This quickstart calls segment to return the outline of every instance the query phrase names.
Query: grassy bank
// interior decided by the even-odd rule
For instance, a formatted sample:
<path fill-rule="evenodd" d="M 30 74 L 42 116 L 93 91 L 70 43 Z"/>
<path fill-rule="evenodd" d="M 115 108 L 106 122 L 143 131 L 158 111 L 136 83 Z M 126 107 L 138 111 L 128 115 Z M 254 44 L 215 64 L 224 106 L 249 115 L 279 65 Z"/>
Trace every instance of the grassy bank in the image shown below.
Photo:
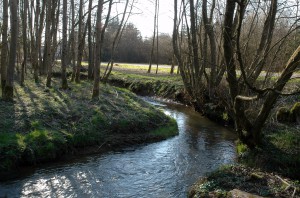
<path fill-rule="evenodd" d="M 223 167 L 205 177 L 200 179 L 191 189 L 189 193 L 189 197 L 232 197 L 233 190 L 236 189 L 256 195 L 267 197 L 283 197 L 288 198 L 295 197 L 300 197 L 300 174 L 299 170 L 300 164 L 300 133 L 299 126 L 291 125 L 276 124 L 268 125 L 264 131 L 264 141 L 261 147 L 250 151 L 246 146 L 237 142 L 237 149 L 239 157 L 239 163 L 232 165 Z"/>
<path fill-rule="evenodd" d="M 176 100 L 180 93 L 184 93 L 184 87 L 180 75 L 159 75 L 143 73 L 133 73 L 129 71 L 114 71 L 109 78 L 109 83 L 118 86 L 124 87 L 134 92 L 142 95 L 163 97 Z"/>
<path fill-rule="evenodd" d="M 190 197 L 232 197 L 236 192 L 231 190 L 236 189 L 257 195 L 271 197 L 299 197 L 299 184 L 300 174 L 299 170 L 300 164 L 300 128 L 294 123 L 289 123 L 281 124 L 277 122 L 276 113 L 281 107 L 287 107 L 287 109 L 292 109 L 294 104 L 300 99 L 298 96 L 292 96 L 290 97 L 280 98 L 269 119 L 264 130 L 264 141 L 261 147 L 251 151 L 243 145 L 237 143 L 237 148 L 239 155 L 238 164 L 233 165 L 221 168 L 207 177 L 203 178 L 192 187 L 190 193 Z M 143 93 L 146 95 L 157 95 L 161 97 L 167 97 L 176 100 L 176 93 L 180 93 L 180 90 L 184 88 L 180 76 L 147 74 L 130 68 L 126 70 L 120 70 L 116 72 L 111 76 L 112 82 L 123 87 L 127 87 L 132 90 L 138 93 Z M 294 81 L 287 85 L 287 89 L 293 90 L 299 81 Z M 160 89 L 159 86 L 166 87 Z"/>
<path fill-rule="evenodd" d="M 16 84 L 15 91 L 15 99 L 13 103 L 0 101 L 0 169 L 1 175 L 15 170 L 22 165 L 34 165 L 55 160 L 69 156 L 73 156 L 79 153 L 92 152 L 99 152 L 103 150 L 109 150 L 140 143 L 156 141 L 164 139 L 168 137 L 176 135 L 178 131 L 176 122 L 142 100 L 127 90 L 106 85 L 101 85 L 101 96 L 95 100 L 91 100 L 91 83 L 87 81 L 83 81 L 79 84 L 70 84 L 70 90 L 63 91 L 59 89 L 60 83 L 54 78 L 53 87 L 49 89 L 42 83 L 36 84 L 29 80 L 25 81 L 24 88 Z"/>
<path fill-rule="evenodd" d="M 293 197 L 296 198 L 300 197 L 299 194 L 299 184 L 297 181 L 293 181 L 269 172 L 265 172 L 258 169 L 254 169 L 244 165 L 231 165 L 225 166 L 212 173 L 207 177 L 203 178 L 191 187 L 188 198 L 209 197 L 222 197 L 226 198 L 239 197 L 243 197 L 247 198 L 254 197 L 270 197 L 277 198 L 284 197 L 289 198 Z"/>

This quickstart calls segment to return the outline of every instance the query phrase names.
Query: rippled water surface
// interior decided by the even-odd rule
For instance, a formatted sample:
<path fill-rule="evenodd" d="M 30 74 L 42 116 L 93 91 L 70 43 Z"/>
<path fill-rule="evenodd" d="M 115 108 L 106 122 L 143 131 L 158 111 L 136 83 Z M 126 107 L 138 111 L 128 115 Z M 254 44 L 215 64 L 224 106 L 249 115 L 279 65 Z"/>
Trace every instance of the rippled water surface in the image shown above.
<path fill-rule="evenodd" d="M 201 176 L 216 169 L 221 165 L 233 162 L 235 157 L 235 150 L 234 145 L 235 135 L 226 129 L 213 123 L 194 112 L 189 108 L 176 104 L 166 104 L 149 101 L 153 104 L 161 107 L 165 113 L 175 118 L 177 121 L 179 129 L 179 135 L 173 138 L 161 142 L 124 149 L 123 151 L 87 157 L 70 163 L 65 164 L 53 165 L 38 169 L 32 174 L 17 180 L 0 183 L 0 197 L 101 197 L 144 197 L 151 198 L 186 197 L 188 188 Z"/>

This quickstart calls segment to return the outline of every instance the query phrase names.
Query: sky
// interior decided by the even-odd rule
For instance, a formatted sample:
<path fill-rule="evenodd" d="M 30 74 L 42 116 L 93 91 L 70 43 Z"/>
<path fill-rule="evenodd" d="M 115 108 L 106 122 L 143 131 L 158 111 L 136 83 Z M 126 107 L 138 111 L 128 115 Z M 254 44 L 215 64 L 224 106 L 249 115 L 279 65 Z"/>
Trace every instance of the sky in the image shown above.
<path fill-rule="evenodd" d="M 133 23 L 141 32 L 142 37 L 151 37 L 153 34 L 154 22 L 155 0 L 136 0 L 135 6 L 133 10 L 134 15 L 130 16 L 128 23 L 129 22 Z M 158 29 L 159 33 L 167 33 L 171 35 L 173 30 L 173 0 L 159 0 L 160 4 L 159 5 L 159 25 Z"/>

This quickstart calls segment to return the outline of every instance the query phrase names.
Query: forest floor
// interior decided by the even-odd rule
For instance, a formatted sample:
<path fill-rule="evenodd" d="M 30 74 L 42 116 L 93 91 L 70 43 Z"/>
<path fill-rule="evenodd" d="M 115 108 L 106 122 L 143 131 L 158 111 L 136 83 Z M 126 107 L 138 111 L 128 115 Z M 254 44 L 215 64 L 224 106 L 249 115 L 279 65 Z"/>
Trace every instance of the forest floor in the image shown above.
<path fill-rule="evenodd" d="M 236 193 L 233 189 L 244 191 L 260 196 L 269 197 L 300 197 L 300 174 L 299 170 L 300 164 L 300 126 L 295 123 L 278 123 L 276 119 L 276 111 L 281 107 L 286 107 L 291 109 L 295 102 L 300 102 L 300 95 L 297 96 L 283 97 L 279 99 L 264 129 L 264 140 L 262 146 L 251 151 L 237 142 L 238 159 L 236 164 L 228 166 L 222 167 L 204 178 L 202 178 L 190 189 L 189 197 L 233 197 L 246 196 L 239 194 L 232 194 Z M 169 75 L 170 68 L 166 67 L 160 67 L 157 75 L 154 70 L 148 75 L 146 65 L 142 65 L 136 66 L 120 64 L 114 67 L 114 71 L 110 77 L 109 82 L 117 86 L 127 88 L 134 92 L 139 94 L 156 96 L 178 101 L 192 106 L 192 100 L 185 94 L 183 83 L 180 76 L 175 74 Z M 299 82 L 293 80 L 287 85 L 287 90 L 291 90 L 295 88 Z"/>
<path fill-rule="evenodd" d="M 54 77 L 52 88 L 46 88 L 44 82 L 34 83 L 32 78 L 28 78 L 25 82 L 25 86 L 20 86 L 16 81 L 14 93 L 15 97 L 13 102 L 0 101 L 0 175 L 2 180 L 17 175 L 23 166 L 33 166 L 43 163 L 69 159 L 75 156 L 91 153 L 100 153 L 106 151 L 118 149 L 135 144 L 138 144 L 159 141 L 178 134 L 178 129 L 175 120 L 167 116 L 162 112 L 153 107 L 126 89 L 101 84 L 100 98 L 91 100 L 92 82 L 84 80 L 80 84 L 73 83 L 69 83 L 70 90 L 60 90 L 60 79 Z"/>

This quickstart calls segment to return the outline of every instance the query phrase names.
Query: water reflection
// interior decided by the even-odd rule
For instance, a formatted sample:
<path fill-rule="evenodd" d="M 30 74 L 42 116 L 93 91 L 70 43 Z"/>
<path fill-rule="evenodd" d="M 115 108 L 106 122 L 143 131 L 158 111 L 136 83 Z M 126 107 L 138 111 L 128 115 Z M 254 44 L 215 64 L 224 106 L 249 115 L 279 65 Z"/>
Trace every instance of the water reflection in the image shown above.
<path fill-rule="evenodd" d="M 180 133 L 176 137 L 160 142 L 152 144 L 130 148 L 122 152 L 114 153 L 98 156 L 93 156 L 81 159 L 74 163 L 53 166 L 37 170 L 35 173 L 28 177 L 16 181 L 12 181 L 0 184 L 0 197 L 6 196 L 11 197 L 148 197 L 186 197 L 187 188 L 194 183 L 198 177 L 219 167 L 220 165 L 232 162 L 235 157 L 234 141 L 235 137 L 231 132 L 224 128 L 218 126 L 185 107 L 181 105 L 169 104 L 168 105 L 159 103 L 160 107 L 169 115 L 173 117 L 177 120 Z"/>

